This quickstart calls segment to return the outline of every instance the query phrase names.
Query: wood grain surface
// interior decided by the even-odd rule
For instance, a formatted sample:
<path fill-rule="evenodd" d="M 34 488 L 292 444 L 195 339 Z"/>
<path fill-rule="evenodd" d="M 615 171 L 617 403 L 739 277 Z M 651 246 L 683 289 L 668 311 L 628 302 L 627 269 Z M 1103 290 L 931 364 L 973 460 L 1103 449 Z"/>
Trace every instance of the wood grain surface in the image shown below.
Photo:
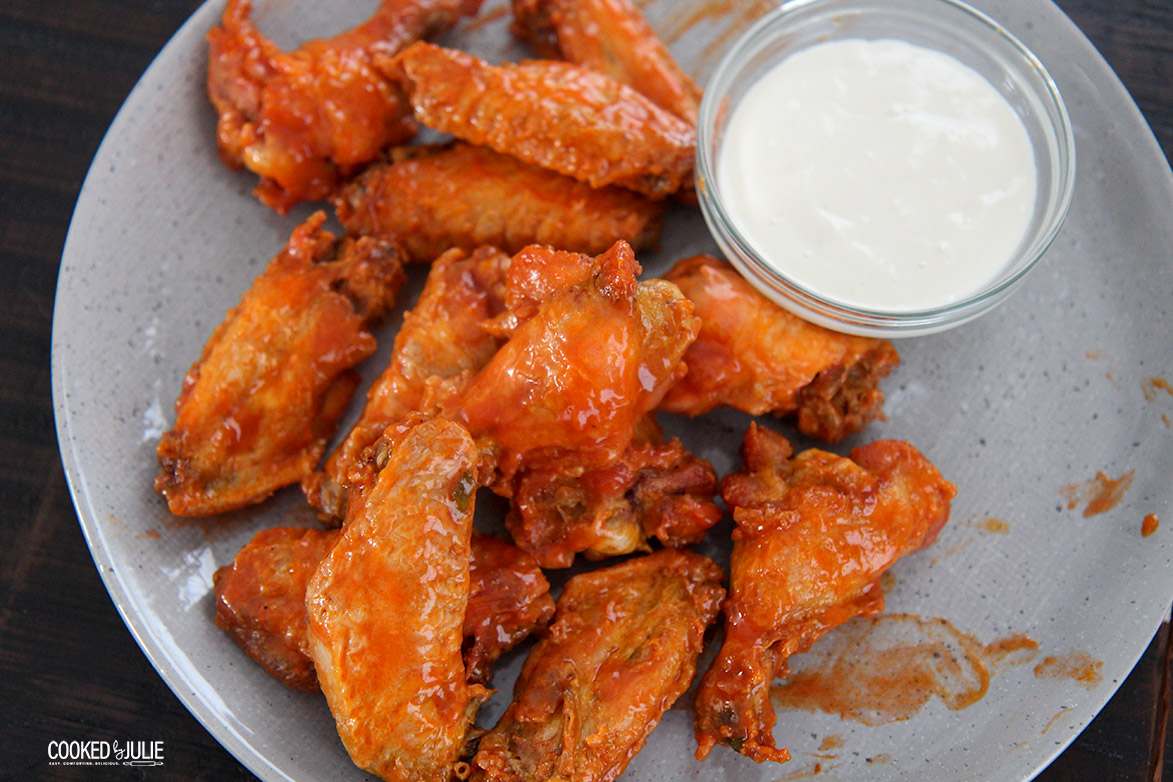
<path fill-rule="evenodd" d="M 60 254 L 78 191 L 101 138 L 132 86 L 176 29 L 198 5 L 198 0 L 4 0 L 0 5 L 0 649 L 0 780 L 245 780 L 254 778 L 197 723 L 152 669 L 107 596 L 85 544 L 68 493 L 56 443 L 50 388 L 50 334 Z M 1039 778 L 1046 781 L 1158 780 L 1165 770 L 1173 780 L 1173 750 L 1167 752 L 1168 650 L 1165 624 L 1130 677 L 1095 721 Z M 1060 4 L 1115 69 L 1149 121 L 1168 158 L 1173 152 L 1173 2 L 1158 0 L 1060 0 Z M 135 770 L 48 766 L 47 742 L 60 739 L 162 739 L 166 758 L 162 766 Z"/>

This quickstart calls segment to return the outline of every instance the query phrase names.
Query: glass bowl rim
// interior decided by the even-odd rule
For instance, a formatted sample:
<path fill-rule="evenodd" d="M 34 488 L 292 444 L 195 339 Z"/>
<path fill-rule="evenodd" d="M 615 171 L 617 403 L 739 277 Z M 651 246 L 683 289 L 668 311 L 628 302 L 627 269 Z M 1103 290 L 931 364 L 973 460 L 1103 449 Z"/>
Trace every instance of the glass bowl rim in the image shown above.
<path fill-rule="evenodd" d="M 994 308 L 1019 286 L 1047 252 L 1063 226 L 1073 200 L 1076 175 L 1076 150 L 1072 122 L 1058 87 L 1038 57 L 1008 29 L 988 15 L 959 0 L 906 0 L 903 8 L 887 7 L 876 0 L 789 0 L 758 19 L 737 37 L 713 70 L 702 97 L 697 128 L 696 189 L 703 217 L 727 259 L 767 296 L 804 317 L 839 330 L 869 335 L 910 336 L 938 331 L 965 323 Z M 1038 122 L 1050 130 L 1045 148 L 1032 143 L 1041 153 L 1055 158 L 1048 189 L 1040 188 L 1036 198 L 1045 201 L 1040 229 L 1024 237 L 1022 251 L 1014 255 L 993 280 L 969 294 L 948 303 L 926 307 L 892 310 L 848 304 L 820 294 L 767 264 L 730 218 L 715 182 L 716 153 L 711 140 L 728 93 L 745 61 L 768 47 L 771 40 L 801 11 L 827 6 L 817 18 L 847 12 L 909 17 L 907 6 L 941 7 L 961 21 L 936 19 L 935 30 L 951 30 L 969 26 L 989 32 L 997 42 L 982 49 L 999 62 L 1006 62 L 1005 52 L 1038 81 L 1037 86 L 1014 80 L 1043 105 Z"/>

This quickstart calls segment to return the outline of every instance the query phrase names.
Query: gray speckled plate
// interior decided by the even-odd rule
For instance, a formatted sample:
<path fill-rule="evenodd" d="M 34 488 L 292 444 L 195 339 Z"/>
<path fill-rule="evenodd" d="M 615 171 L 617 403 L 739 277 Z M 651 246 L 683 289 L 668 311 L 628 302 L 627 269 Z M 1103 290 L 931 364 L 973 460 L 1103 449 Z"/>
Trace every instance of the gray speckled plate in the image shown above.
<path fill-rule="evenodd" d="M 1075 125 L 1080 171 L 1073 210 L 1053 249 L 1020 292 L 994 314 L 955 331 L 900 343 L 904 363 L 885 383 L 888 421 L 870 427 L 865 438 L 896 437 L 918 444 L 959 487 L 952 520 L 932 549 L 898 563 L 889 590 L 889 612 L 941 619 L 984 645 L 1023 634 L 1039 644 L 1030 664 L 994 665 L 985 698 L 955 711 L 934 697 L 907 720 L 872 727 L 819 712 L 780 710 L 776 736 L 795 756 L 787 766 L 759 766 L 720 747 L 704 765 L 694 761 L 689 711 L 672 709 L 624 776 L 628 780 L 708 779 L 773 780 L 818 772 L 820 779 L 893 779 L 915 777 L 1016 780 L 1032 777 L 1090 721 L 1138 659 L 1173 599 L 1173 396 L 1162 381 L 1173 376 L 1170 306 L 1173 301 L 1173 177 L 1140 114 L 1106 64 L 1065 16 L 1045 0 L 979 3 L 1038 52 L 1064 94 Z M 195 14 L 153 64 L 116 119 L 85 182 L 64 251 L 53 333 L 53 387 L 62 455 L 83 528 L 102 576 L 129 628 L 167 683 L 225 747 L 264 780 L 362 779 L 342 749 L 321 696 L 291 692 L 259 670 L 212 622 L 211 576 L 260 527 L 314 522 L 295 489 L 254 510 L 196 524 L 175 520 L 152 490 L 157 437 L 169 424 L 181 380 L 211 330 L 309 209 L 279 218 L 251 198 L 252 176 L 225 171 L 215 156 L 213 113 L 203 94 L 204 36 L 222 7 L 212 1 Z M 687 67 L 703 78 L 741 20 L 712 17 L 704 0 L 645 0 L 645 11 Z M 373 0 L 339 5 L 283 0 L 259 4 L 258 21 L 283 44 L 349 27 L 373 6 Z M 667 427 L 723 471 L 732 468 L 745 416 L 724 415 L 694 422 L 670 420 Z M 714 249 L 698 213 L 673 214 L 661 253 L 641 259 L 652 275 L 688 252 Z M 513 57 L 499 0 L 449 40 L 491 58 Z M 1084 515 L 1097 476 L 1132 483 L 1108 512 Z M 499 716 L 522 658 L 514 654 L 498 674 L 499 693 L 482 715 L 485 722 Z M 1099 679 L 1083 680 L 1043 661 L 1100 662 Z M 1140 523 L 1152 513 L 1169 525 L 1143 538 Z M 910 618 L 913 637 L 925 628 Z"/>

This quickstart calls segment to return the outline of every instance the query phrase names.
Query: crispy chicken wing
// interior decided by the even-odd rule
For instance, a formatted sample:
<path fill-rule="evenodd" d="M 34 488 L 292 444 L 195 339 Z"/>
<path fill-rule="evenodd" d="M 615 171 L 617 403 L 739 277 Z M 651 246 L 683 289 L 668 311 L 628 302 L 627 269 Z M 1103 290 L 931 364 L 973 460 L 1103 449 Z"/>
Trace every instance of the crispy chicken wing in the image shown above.
<path fill-rule="evenodd" d="M 231 564 L 216 570 L 214 585 L 217 604 L 215 622 L 273 676 L 292 688 L 312 691 L 320 688 L 308 648 L 306 595 L 307 584 L 339 536 L 341 531 L 283 527 L 260 531 L 237 554 Z M 474 532 L 471 540 L 470 595 L 462 629 L 467 682 L 488 685 L 496 659 L 529 635 L 544 630 L 555 610 L 549 585 L 533 557 L 504 540 Z"/>
<path fill-rule="evenodd" d="M 645 742 L 663 714 L 686 689 L 693 677 L 705 630 L 715 617 L 724 596 L 722 569 L 708 559 L 684 550 L 666 550 L 571 578 L 558 600 L 555 620 L 548 635 L 532 649 L 514 689 L 514 700 L 496 726 L 481 739 L 473 764 L 472 780 L 564 780 L 568 782 L 603 782 L 617 778 Z"/>
<path fill-rule="evenodd" d="M 209 32 L 208 94 L 219 115 L 217 136 L 221 160 L 232 169 L 245 167 L 262 177 L 255 194 L 267 205 L 282 214 L 301 200 L 322 199 L 359 166 L 373 160 L 385 146 L 407 142 L 417 132 L 401 93 L 374 64 L 419 38 L 436 36 L 452 27 L 462 16 L 476 13 L 481 0 L 383 0 L 367 23 L 330 39 L 309 41 L 293 52 L 284 52 L 261 34 L 250 18 L 250 0 L 229 0 L 220 25 Z"/>
<path fill-rule="evenodd" d="M 694 304 L 704 326 L 686 354 L 687 375 L 670 390 L 660 409 L 695 417 L 723 404 L 756 415 L 795 415 L 800 432 L 834 443 L 862 428 L 868 422 L 882 416 L 883 395 L 876 386 L 900 361 L 895 348 L 887 341 L 837 333 L 809 323 L 772 302 L 749 285 L 730 265 L 712 256 L 702 255 L 682 260 L 666 275 Z"/>
<path fill-rule="evenodd" d="M 691 182 L 695 151 L 695 131 L 689 124 L 659 107 L 633 89 L 599 73 L 570 63 L 542 60 L 492 65 L 472 55 L 422 42 L 411 45 L 394 59 L 391 71 L 402 81 L 418 120 L 428 127 L 589 183 L 593 187 L 618 184 L 653 198 L 668 196 Z"/>
<path fill-rule="evenodd" d="M 626 240 L 637 250 L 656 245 L 664 205 L 621 187 L 593 188 L 583 182 L 481 147 L 460 143 L 442 147 L 413 147 L 398 149 L 392 161 L 372 166 L 339 193 L 334 201 L 340 220 L 351 234 L 396 234 L 414 261 L 429 262 L 452 246 L 469 250 L 480 245 L 492 245 L 513 254 L 534 243 L 591 254 L 602 253 L 618 240 Z"/>
<path fill-rule="evenodd" d="M 790 444 L 778 434 L 751 424 L 743 444 L 744 471 L 724 477 L 721 491 L 737 525 L 731 562 L 730 596 L 725 605 L 726 635 L 720 653 L 703 679 L 695 704 L 697 758 L 704 759 L 716 743 L 725 743 L 756 761 L 789 759 L 788 751 L 776 749 L 772 732 L 775 716 L 768 696 L 772 679 L 787 674 L 789 656 L 806 650 L 827 631 L 853 617 L 873 615 L 883 610 L 884 598 L 879 583 L 880 575 L 901 557 L 930 544 L 947 519 L 955 489 L 919 451 L 903 441 L 879 441 L 851 450 L 850 460 L 815 448 L 793 457 Z"/>
<path fill-rule="evenodd" d="M 340 519 L 345 515 L 348 474 L 365 449 L 378 440 L 388 426 L 425 407 L 431 385 L 438 379 L 447 379 L 480 369 L 498 349 L 502 341 L 481 329 L 481 322 L 497 315 L 503 307 L 504 279 L 511 258 L 491 247 L 480 247 L 468 254 L 460 250 L 450 251 L 435 261 L 415 306 L 406 314 L 396 337 L 389 365 L 368 391 L 364 409 L 343 442 L 330 454 L 321 471 L 308 476 L 302 486 L 311 503 L 329 517 Z"/>
<path fill-rule="evenodd" d="M 318 678 L 347 751 L 358 766 L 384 779 L 406 782 L 447 782 L 457 764 L 476 710 L 489 693 L 481 685 L 469 685 L 461 651 L 463 623 L 470 595 L 470 547 L 478 455 L 466 431 L 452 422 L 436 419 L 412 427 L 383 457 L 372 482 L 352 509 L 339 539 L 308 584 L 307 598 L 309 646 Z"/>
<path fill-rule="evenodd" d="M 660 430 L 650 421 L 617 460 L 602 467 L 585 469 L 571 457 L 520 471 L 511 487 L 512 503 L 505 523 L 517 544 L 534 555 L 543 568 L 571 566 L 576 553 L 583 552 L 591 560 L 649 549 L 648 540 L 653 537 L 674 548 L 699 541 L 723 514 L 713 499 L 717 489 L 717 476 L 709 462 L 691 455 L 676 438 L 664 444 Z"/>
<path fill-rule="evenodd" d="M 525 309 L 529 317 L 516 323 L 510 338 L 461 393 L 446 405 L 446 414 L 466 426 L 484 448 L 493 452 L 498 470 L 497 492 L 508 494 L 507 485 L 519 468 L 571 453 L 583 467 L 606 466 L 625 452 L 646 414 L 659 403 L 669 385 L 681 375 L 681 357 L 699 326 L 690 306 L 674 285 L 658 280 L 636 282 L 639 267 L 628 244 L 621 242 L 595 260 L 597 269 L 585 283 L 562 288 L 545 300 L 536 299 Z M 519 254 L 511 265 L 510 277 L 527 278 L 519 263 L 531 254 Z"/>
<path fill-rule="evenodd" d="M 295 230 L 287 244 L 212 334 L 200 357 L 187 374 L 177 401 L 175 427 L 163 435 L 157 449 L 161 470 L 154 487 L 165 496 L 172 512 L 179 515 L 211 515 L 259 502 L 281 487 L 298 481 L 315 468 L 360 378 L 352 368 L 375 350 L 375 340 L 366 328 L 389 308 L 405 279 L 397 246 L 387 238 L 336 239 L 321 227 L 326 215 L 320 211 Z"/>
<path fill-rule="evenodd" d="M 514 33 L 531 45 L 539 56 L 552 59 L 562 59 L 600 72 L 639 91 L 661 107 L 695 127 L 702 91 L 681 68 L 631 0 L 513 0 Z"/>
<path fill-rule="evenodd" d="M 217 570 L 214 576 L 216 603 L 215 623 L 231 635 L 240 646 L 270 674 L 292 688 L 310 691 L 318 690 L 318 682 L 310 656 L 306 628 L 306 588 L 308 582 L 338 538 L 339 531 L 282 527 L 260 531 L 237 554 L 232 563 Z"/>
<path fill-rule="evenodd" d="M 494 665 L 501 655 L 532 634 L 544 632 L 554 614 L 555 604 L 549 592 L 549 584 L 536 561 L 531 555 L 505 540 L 473 531 L 470 573 L 472 588 L 463 626 L 465 638 L 465 662 L 468 681 L 487 685 L 491 680 Z"/>

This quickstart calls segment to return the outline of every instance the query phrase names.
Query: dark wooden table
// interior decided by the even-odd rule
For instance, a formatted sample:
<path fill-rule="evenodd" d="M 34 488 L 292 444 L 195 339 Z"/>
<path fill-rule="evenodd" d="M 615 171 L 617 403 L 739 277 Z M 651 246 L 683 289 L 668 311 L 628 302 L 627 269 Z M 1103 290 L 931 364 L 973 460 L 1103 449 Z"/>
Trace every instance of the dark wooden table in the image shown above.
<path fill-rule="evenodd" d="M 55 437 L 50 387 L 50 331 L 60 255 L 74 204 L 86 170 L 110 121 L 135 81 L 200 0 L 4 0 L 0 5 L 0 340 L 0 780 L 142 779 L 147 780 L 237 780 L 254 778 L 195 721 L 148 664 L 110 602 L 85 545 L 66 486 Z M 1039 780 L 1158 780 L 1165 769 L 1173 780 L 1173 751 L 1165 732 L 1169 663 L 1166 624 L 1103 712 Z M 1063 0 L 1059 3 L 1102 52 L 1134 96 L 1168 156 L 1173 156 L 1173 3 L 1168 0 Z M 164 765 L 136 770 L 48 766 L 47 742 L 63 739 L 124 741 L 131 738 L 164 741 Z"/>

